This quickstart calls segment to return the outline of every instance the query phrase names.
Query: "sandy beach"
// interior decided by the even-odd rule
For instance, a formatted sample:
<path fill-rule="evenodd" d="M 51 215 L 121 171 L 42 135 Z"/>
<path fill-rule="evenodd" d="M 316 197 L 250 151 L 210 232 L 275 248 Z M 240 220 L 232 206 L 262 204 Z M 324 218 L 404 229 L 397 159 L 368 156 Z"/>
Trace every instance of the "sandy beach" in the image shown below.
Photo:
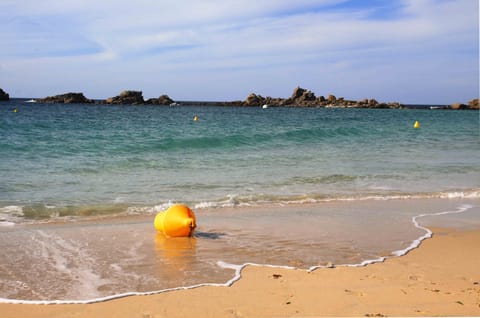
<path fill-rule="evenodd" d="M 1 317 L 184 317 L 188 316 L 207 317 L 272 317 L 367 316 L 480 316 L 480 230 L 458 230 L 435 228 L 433 238 L 425 240 L 420 247 L 401 257 L 388 259 L 384 262 L 361 267 L 342 267 L 317 269 L 313 272 L 266 267 L 248 266 L 242 270 L 242 278 L 231 287 L 216 287 L 210 286 L 164 293 L 148 296 L 137 296 L 86 305 L 34 305 L 0 304 Z"/>

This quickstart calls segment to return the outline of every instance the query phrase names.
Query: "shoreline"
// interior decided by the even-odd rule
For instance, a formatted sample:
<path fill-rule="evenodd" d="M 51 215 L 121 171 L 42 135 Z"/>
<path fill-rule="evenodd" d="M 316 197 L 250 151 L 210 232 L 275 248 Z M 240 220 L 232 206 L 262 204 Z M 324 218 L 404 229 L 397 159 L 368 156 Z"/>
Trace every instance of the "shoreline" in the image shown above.
<path fill-rule="evenodd" d="M 427 213 L 411 216 L 411 223 L 425 234 L 421 234 L 402 250 L 392 251 L 389 256 L 356 264 L 314 266 L 302 269 L 286 266 L 275 266 L 250 263 L 240 265 L 218 264 L 222 267 L 234 270 L 236 275 L 225 283 L 196 285 L 142 293 L 126 293 L 96 299 L 92 301 L 36 302 L 8 300 L 0 305 L 0 311 L 8 317 L 18 316 L 19 312 L 28 317 L 61 317 L 74 315 L 81 317 L 98 317 L 111 315 L 112 305 L 124 307 L 124 317 L 138 316 L 143 317 L 153 313 L 166 312 L 168 317 L 192 315 L 202 311 L 213 317 L 236 316 L 264 316 L 327 315 L 332 316 L 396 315 L 420 316 L 427 315 L 480 315 L 480 272 L 475 269 L 480 268 L 480 230 L 478 222 L 465 223 L 459 227 L 448 220 L 475 206 L 455 204 L 457 208 L 435 213 Z M 286 286 L 296 286 L 282 305 L 274 295 L 279 295 L 281 286 L 271 281 L 283 281 Z M 423 279 L 423 288 L 413 288 L 419 281 L 418 277 L 425 277 L 433 272 L 437 275 L 429 280 Z M 397 305 L 398 290 L 409 300 L 401 306 Z M 383 297 L 381 303 L 375 302 L 376 296 L 372 298 L 363 297 L 370 294 L 371 290 Z M 180 313 L 175 312 L 176 303 L 181 303 L 182 309 Z M 450 306 L 444 307 L 444 297 L 450 299 Z M 395 276 L 379 279 L 371 279 L 386 274 Z M 398 287 L 395 294 L 390 290 L 392 284 Z M 310 299 L 307 303 L 297 303 L 298 299 Z M 369 306 L 357 307 L 367 299 Z M 435 295 L 443 300 L 435 304 Z M 137 312 L 129 311 L 130 307 L 139 308 Z M 350 307 L 363 311 L 350 311 Z M 336 290 L 331 296 L 329 290 Z M 418 296 L 406 297 L 412 293 Z M 334 302 L 337 307 L 329 307 Z M 190 306 L 191 311 L 183 311 Z M 257 294 L 252 298 L 251 291 Z M 315 299 L 316 294 L 323 296 Z M 190 305 L 192 298 L 194 306 Z M 262 299 L 258 304 L 257 298 Z M 454 296 L 459 300 L 452 300 Z"/>
<path fill-rule="evenodd" d="M 229 287 L 219 286 L 204 286 L 188 289 L 179 289 L 152 295 L 131 296 L 90 304 L 39 305 L 0 303 L 1 317 L 71 317 L 103 317 L 107 316 L 126 317 L 180 317 L 199 314 L 210 317 L 295 316 L 360 316 L 373 315 L 396 316 L 432 316 L 436 315 L 475 316 L 480 315 L 480 263 L 480 229 L 466 230 L 434 228 L 432 238 L 423 241 L 419 247 L 400 257 L 389 258 L 382 262 L 359 267 L 340 266 L 333 268 L 319 268 L 312 271 L 273 267 L 247 265 L 242 270 L 242 278 Z"/>

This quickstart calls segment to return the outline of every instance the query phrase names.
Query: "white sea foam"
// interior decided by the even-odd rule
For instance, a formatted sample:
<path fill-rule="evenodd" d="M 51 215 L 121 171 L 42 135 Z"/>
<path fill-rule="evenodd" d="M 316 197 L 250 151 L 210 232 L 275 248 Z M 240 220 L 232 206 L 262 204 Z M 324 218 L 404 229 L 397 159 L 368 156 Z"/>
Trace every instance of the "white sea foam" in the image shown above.
<path fill-rule="evenodd" d="M 112 201 L 115 203 L 123 203 L 127 200 L 123 197 L 117 197 Z"/>
<path fill-rule="evenodd" d="M 23 216 L 23 207 L 19 206 L 11 205 L 11 206 L 0 207 L 0 226 L 13 226 L 17 223 L 21 223 Z"/>
<path fill-rule="evenodd" d="M 0 213 L 5 213 L 19 215 L 23 215 L 23 207 L 19 206 L 11 205 L 13 206 L 9 206 L 1 207 L 0 209 Z"/>
<path fill-rule="evenodd" d="M 25 304 L 85 304 L 101 302 L 131 296 L 143 296 L 157 294 L 172 291 L 198 288 L 205 286 L 209 286 L 228 287 L 232 285 L 241 278 L 241 273 L 244 268 L 248 266 L 253 266 L 292 269 L 299 269 L 295 267 L 253 263 L 235 264 L 227 263 L 219 260 L 216 265 L 225 269 L 230 269 L 234 271 L 233 277 L 225 283 L 204 283 L 188 286 L 184 286 L 147 292 L 128 292 L 85 300 L 44 300 L 40 301 L 0 298 L 0 303 Z M 445 211 L 427 214 L 421 214 L 414 216 L 411 220 L 413 225 L 417 228 L 425 231 L 425 234 L 416 239 L 405 249 L 393 251 L 390 257 L 399 257 L 405 255 L 412 250 L 418 248 L 422 241 L 432 237 L 432 231 L 427 228 L 420 225 L 418 221 L 420 218 L 462 213 L 472 208 L 472 205 L 465 204 L 460 206 L 455 210 Z M 334 265 L 337 267 L 361 267 L 375 263 L 383 262 L 389 257 L 380 257 L 375 259 L 365 260 L 360 263 L 354 264 L 346 264 Z M 313 266 L 306 270 L 310 272 L 318 269 L 332 267 L 328 265 L 324 266 Z M 91 276 L 90 273 L 86 276 Z"/>
<path fill-rule="evenodd" d="M 175 204 L 175 203 L 169 200 L 168 202 L 160 204 L 153 206 L 147 206 L 143 207 L 133 206 L 128 208 L 127 210 L 127 214 L 155 214 L 163 211 L 167 209 L 171 206 Z"/>
<path fill-rule="evenodd" d="M 393 193 L 373 194 L 343 195 L 305 194 L 301 194 L 292 196 L 272 195 L 267 195 L 259 193 L 250 195 L 230 194 L 223 198 L 217 200 L 209 201 L 185 202 L 194 209 L 230 208 L 231 207 L 249 207 L 271 205 L 285 206 L 299 204 L 312 204 L 326 202 L 380 201 L 418 199 L 433 199 L 437 198 L 446 199 L 476 199 L 480 198 L 480 189 L 476 188 L 458 191 L 454 190 L 450 191 L 417 193 Z M 67 220 L 73 216 L 60 216 L 59 213 L 51 213 L 50 218 L 46 219 L 28 219 L 24 217 L 24 206 L 9 205 L 11 206 L 0 207 L 0 222 L 8 222 L 0 226 L 11 226 L 11 223 L 46 223 L 60 219 Z M 151 206 L 129 206 L 124 213 L 128 215 L 149 215 L 156 214 L 165 210 L 177 202 L 171 200 Z M 45 209 L 53 210 L 58 207 L 52 205 L 44 205 Z M 101 215 L 105 218 L 109 215 Z M 122 197 L 117 200 L 122 201 Z"/>
<path fill-rule="evenodd" d="M 416 248 L 420 245 L 422 241 L 428 238 L 432 237 L 432 231 L 427 228 L 422 226 L 418 223 L 418 219 L 425 217 L 437 216 L 449 214 L 453 214 L 465 212 L 474 206 L 466 204 L 458 207 L 457 210 L 449 211 L 445 211 L 436 213 L 426 214 L 421 214 L 413 217 L 412 222 L 414 226 L 426 232 L 425 234 L 411 243 L 410 246 L 405 249 L 392 252 L 392 255 L 397 256 L 401 256 L 405 255 L 410 251 Z"/>
<path fill-rule="evenodd" d="M 466 198 L 471 199 L 480 198 L 480 191 L 478 190 L 470 190 L 470 191 L 446 192 L 441 194 L 440 197 L 443 198 L 453 199 L 460 198 Z"/>
<path fill-rule="evenodd" d="M 202 201 L 193 205 L 194 209 L 222 208 L 229 207 L 255 206 L 266 205 L 278 205 L 282 206 L 294 204 L 310 204 L 326 202 L 332 202 L 371 201 L 403 200 L 412 199 L 433 199 L 437 198 L 446 199 L 476 199 L 480 198 L 480 188 L 460 191 L 451 191 L 416 193 L 401 193 L 379 194 L 369 194 L 349 196 L 341 196 L 335 195 L 329 196 L 312 194 L 292 196 L 268 196 L 261 194 L 246 196 L 230 194 L 225 198 L 220 199 L 216 201 Z"/>
<path fill-rule="evenodd" d="M 204 202 L 205 201 L 195 204 L 193 208 L 196 209 L 200 209 L 213 208 L 218 207 L 218 203 L 216 202 Z"/>

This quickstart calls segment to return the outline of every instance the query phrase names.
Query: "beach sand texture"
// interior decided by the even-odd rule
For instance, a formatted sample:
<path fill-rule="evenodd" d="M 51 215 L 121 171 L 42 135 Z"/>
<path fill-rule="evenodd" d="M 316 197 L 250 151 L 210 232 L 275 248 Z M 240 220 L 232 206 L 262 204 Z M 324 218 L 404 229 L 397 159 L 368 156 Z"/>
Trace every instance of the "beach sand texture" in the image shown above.
<path fill-rule="evenodd" d="M 242 270 L 242 278 L 231 287 L 219 287 L 207 286 L 194 289 L 174 291 L 148 296 L 136 296 L 85 305 L 46 305 L 0 304 L 0 310 L 2 318 L 13 317 L 209 317 L 286 317 L 350 316 L 480 316 L 480 230 L 458 230 L 435 228 L 433 238 L 425 240 L 420 247 L 401 257 L 388 259 L 384 262 L 361 267 L 320 268 L 314 271 L 248 266 Z"/>

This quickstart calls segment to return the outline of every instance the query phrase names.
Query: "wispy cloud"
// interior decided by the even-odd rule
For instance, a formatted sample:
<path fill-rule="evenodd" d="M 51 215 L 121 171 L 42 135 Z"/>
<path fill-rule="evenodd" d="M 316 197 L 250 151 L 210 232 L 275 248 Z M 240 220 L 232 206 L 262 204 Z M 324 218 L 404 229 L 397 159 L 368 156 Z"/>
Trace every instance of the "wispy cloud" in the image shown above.
<path fill-rule="evenodd" d="M 225 99 L 242 98 L 252 90 L 265 95 L 284 96 L 296 85 L 303 85 L 320 94 L 337 93 L 349 98 L 375 97 L 385 100 L 399 100 L 403 102 L 451 102 L 475 97 L 478 93 L 478 2 L 469 0 L 457 1 L 436 0 L 370 1 L 366 2 L 333 0 L 263 1 L 214 0 L 197 2 L 181 0 L 173 1 L 58 1 L 11 1 L 5 0 L 0 3 L 0 84 L 14 95 L 25 94 L 41 96 L 66 90 L 83 90 L 88 96 L 105 97 L 126 88 L 139 88 L 152 97 L 166 92 L 178 99 Z M 37 79 L 42 79 L 50 86 L 38 88 Z"/>

